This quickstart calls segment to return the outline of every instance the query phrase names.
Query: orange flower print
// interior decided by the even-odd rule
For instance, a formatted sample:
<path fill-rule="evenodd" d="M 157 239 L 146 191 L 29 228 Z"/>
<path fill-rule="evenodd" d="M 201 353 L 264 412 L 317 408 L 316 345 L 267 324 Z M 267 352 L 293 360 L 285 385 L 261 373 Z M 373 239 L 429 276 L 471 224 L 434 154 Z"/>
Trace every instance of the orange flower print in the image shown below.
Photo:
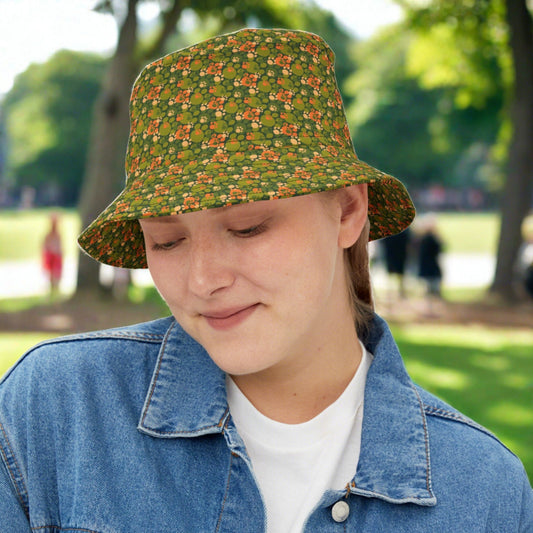
<path fill-rule="evenodd" d="M 265 150 L 260 154 L 260 159 L 275 161 L 279 160 L 280 156 L 277 152 L 270 150 Z"/>
<path fill-rule="evenodd" d="M 308 43 L 306 47 L 307 52 L 314 56 L 318 56 L 319 50 L 317 46 L 311 43 Z"/>
<path fill-rule="evenodd" d="M 241 84 L 247 87 L 256 87 L 258 79 L 258 76 L 254 74 L 245 74 L 241 80 Z"/>
<path fill-rule="evenodd" d="M 149 123 L 147 130 L 147 134 L 150 135 L 154 135 L 154 134 L 158 133 L 158 122 L 159 121 L 155 120 Z"/>
<path fill-rule="evenodd" d="M 275 58 L 275 63 L 279 66 L 286 68 L 290 67 L 291 61 L 291 60 L 288 56 L 282 55 L 280 55 Z"/>
<path fill-rule="evenodd" d="M 313 110 L 309 112 L 309 118 L 314 121 L 316 122 L 320 122 L 322 118 L 322 113 L 321 113 L 317 110 Z"/>
<path fill-rule="evenodd" d="M 162 158 L 163 157 L 159 156 L 151 160 L 150 170 L 156 169 L 160 167 L 162 162 Z"/>
<path fill-rule="evenodd" d="M 281 129 L 281 132 L 286 135 L 293 137 L 297 136 L 298 130 L 297 126 L 293 124 L 284 124 Z"/>
<path fill-rule="evenodd" d="M 150 100 L 154 100 L 158 98 L 162 89 L 162 86 L 157 86 L 151 88 L 147 96 L 148 99 Z"/>
<path fill-rule="evenodd" d="M 190 96 L 191 92 L 190 90 L 185 90 L 178 92 L 174 100 L 178 103 L 182 103 L 187 102 L 190 100 Z"/>
<path fill-rule="evenodd" d="M 220 75 L 221 72 L 224 65 L 224 64 L 220 62 L 216 62 L 209 65 L 206 71 L 208 73 L 206 74 L 215 75 Z"/>
<path fill-rule="evenodd" d="M 213 181 L 212 177 L 206 174 L 201 174 L 197 176 L 197 183 L 202 184 L 207 184 L 212 182 Z"/>
<path fill-rule="evenodd" d="M 277 100 L 287 103 L 291 103 L 292 99 L 292 95 L 293 96 L 291 92 L 286 90 L 280 89 L 276 95 Z"/>
<path fill-rule="evenodd" d="M 307 79 L 307 83 L 314 88 L 317 89 L 319 88 L 321 84 L 321 80 L 317 77 L 315 76 L 311 76 Z"/>
<path fill-rule="evenodd" d="M 291 188 L 288 187 L 284 185 L 280 185 L 279 184 L 277 193 L 279 197 L 293 196 L 295 191 Z"/>
<path fill-rule="evenodd" d="M 244 170 L 243 171 L 243 178 L 248 179 L 259 179 L 260 177 L 260 175 L 258 171 L 250 169 L 246 169 Z"/>
<path fill-rule="evenodd" d="M 165 196 L 169 194 L 170 194 L 170 190 L 168 186 L 163 185 L 159 184 L 161 185 L 156 185 L 154 195 L 157 196 Z"/>
<path fill-rule="evenodd" d="M 184 210 L 191 209 L 189 210 L 199 209 L 200 205 L 199 199 L 195 197 L 190 196 L 185 198 L 183 204 Z"/>
<path fill-rule="evenodd" d="M 189 65 L 191 60 L 191 56 L 182 56 L 180 57 L 179 57 L 176 64 L 176 69 L 181 70 L 186 69 Z"/>
<path fill-rule="evenodd" d="M 247 108 L 243 114 L 243 117 L 248 120 L 258 120 L 260 116 L 260 109 L 256 108 Z"/>
<path fill-rule="evenodd" d="M 191 130 L 191 125 L 180 125 L 176 131 L 175 135 L 176 139 L 182 140 L 188 138 Z"/>
<path fill-rule="evenodd" d="M 209 146 L 212 147 L 219 147 L 224 146 L 226 137 L 226 135 L 222 134 L 218 134 L 211 136 L 211 137 L 208 142 Z"/>
<path fill-rule="evenodd" d="M 229 160 L 229 155 L 227 153 L 223 152 L 218 152 L 213 155 L 212 159 L 214 162 L 225 163 Z M 225 135 L 220 137 L 224 137 L 223 142 L 225 139 Z"/>
<path fill-rule="evenodd" d="M 222 109 L 224 105 L 224 99 L 220 97 L 215 97 L 210 100 L 207 106 L 210 109 L 216 110 L 217 109 Z"/>
<path fill-rule="evenodd" d="M 230 190 L 230 197 L 233 199 L 244 200 L 247 198 L 247 194 L 245 192 L 238 188 L 234 188 Z"/>
<path fill-rule="evenodd" d="M 247 42 L 241 44 L 241 45 L 239 48 L 239 50 L 244 51 L 250 51 L 250 52 L 254 51 L 256 45 L 257 44 L 251 41 L 247 41 Z"/>

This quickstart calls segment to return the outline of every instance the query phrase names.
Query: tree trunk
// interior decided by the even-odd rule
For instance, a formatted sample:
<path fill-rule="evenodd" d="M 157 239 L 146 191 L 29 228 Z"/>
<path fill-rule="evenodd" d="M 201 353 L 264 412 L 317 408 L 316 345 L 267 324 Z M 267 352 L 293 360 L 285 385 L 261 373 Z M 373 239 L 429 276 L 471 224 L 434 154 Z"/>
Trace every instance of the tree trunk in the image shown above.
<path fill-rule="evenodd" d="M 132 84 L 139 69 L 138 59 L 136 55 L 137 35 L 136 6 L 139 0 L 128 0 L 128 8 L 127 15 L 120 29 L 117 47 L 104 78 L 101 93 L 94 110 L 91 142 L 79 205 L 80 215 L 84 229 L 107 206 L 121 189 L 125 178 L 124 164 L 129 128 L 129 100 Z M 175 0 L 161 14 L 162 24 L 161 29 L 152 45 L 143 55 L 143 59 L 148 59 L 161 54 L 168 38 L 175 30 L 185 2 Z M 96 289 L 100 287 L 98 279 L 99 263 L 81 253 L 78 274 L 78 288 Z"/>
<path fill-rule="evenodd" d="M 108 66 L 100 94 L 94 110 L 90 145 L 79 205 L 81 221 L 84 228 L 108 205 L 119 190 L 124 178 L 123 162 L 126 149 L 129 124 L 128 105 L 132 82 L 136 72 L 135 59 L 135 50 L 137 42 L 137 25 L 136 6 L 139 0 L 128 0 L 127 13 L 119 32 L 119 37 L 116 50 Z M 82 253 L 79 260 L 78 279 L 78 288 L 95 289 L 99 287 L 98 275 L 99 263 Z"/>
<path fill-rule="evenodd" d="M 533 196 L 533 21 L 526 4 L 526 0 L 506 0 L 507 18 L 510 34 L 510 43 L 514 64 L 515 85 L 511 113 L 513 135 L 509 151 L 509 159 L 506 183 L 504 188 L 501 209 L 501 223 L 495 275 L 491 290 L 506 299 L 516 299 L 516 279 L 515 266 L 522 240 L 521 225 L 530 208 Z"/>

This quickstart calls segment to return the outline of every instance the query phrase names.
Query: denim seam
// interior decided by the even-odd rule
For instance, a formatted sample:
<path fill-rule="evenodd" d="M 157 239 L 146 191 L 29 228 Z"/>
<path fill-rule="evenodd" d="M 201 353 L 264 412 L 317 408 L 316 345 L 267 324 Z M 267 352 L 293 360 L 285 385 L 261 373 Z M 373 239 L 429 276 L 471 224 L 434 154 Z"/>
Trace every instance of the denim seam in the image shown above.
<path fill-rule="evenodd" d="M 110 333 L 98 332 L 93 333 L 71 335 L 41 342 L 37 346 L 68 342 L 73 342 L 83 340 L 99 340 L 116 339 L 135 340 L 151 342 L 161 342 L 165 335 L 159 334 L 142 333 L 136 332 L 131 333 L 125 332 Z"/>
<path fill-rule="evenodd" d="M 154 377 L 152 380 L 150 391 L 145 405 L 141 421 L 141 424 L 144 425 L 148 410 L 151 403 L 156 384 L 158 380 L 162 362 L 163 358 L 163 353 L 166 347 L 171 330 L 175 327 L 176 323 L 175 321 L 167 331 L 166 335 L 163 339 L 162 345 L 160 349 L 160 355 L 158 359 L 157 366 Z M 157 432 L 160 434 L 168 434 L 172 432 Z"/>
<path fill-rule="evenodd" d="M 475 429 L 479 430 L 488 435 L 493 437 L 498 440 L 492 433 L 480 425 L 464 416 L 459 413 L 441 408 L 436 407 L 429 405 L 425 405 L 425 412 L 429 415 L 440 417 L 446 419 L 452 420 L 469 426 Z"/>
<path fill-rule="evenodd" d="M 13 370 L 17 367 L 31 354 L 39 348 L 52 345 L 79 341 L 94 340 L 120 339 L 130 341 L 137 341 L 155 343 L 160 343 L 164 336 L 153 334 L 134 334 L 132 335 L 121 333 L 116 335 L 112 334 L 98 335 L 85 334 L 75 335 L 42 341 L 26 352 L 16 363 L 13 367 L 0 378 L 0 383 L 5 382 Z"/>
<path fill-rule="evenodd" d="M 229 492 L 229 488 L 233 461 L 234 454 L 232 451 L 230 454 L 230 462 L 228 470 L 228 476 L 226 484 L 224 497 L 222 503 L 222 505 L 217 523 L 215 533 L 219 531 L 222 521 L 222 517 Z"/>
<path fill-rule="evenodd" d="M 0 450 L 5 464 L 10 476 L 20 503 L 27 518 L 29 518 L 28 499 L 28 493 L 24 483 L 22 472 L 19 466 L 16 458 L 11 446 L 3 424 L 0 421 L 0 429 L 6 444 L 7 450 L 0 441 Z"/>
<path fill-rule="evenodd" d="M 418 401 L 423 422 L 424 433 L 424 437 L 426 456 L 426 487 L 429 493 L 433 495 L 431 479 L 431 463 L 428 431 L 427 422 L 425 414 L 425 406 L 416 388 L 412 384 L 412 388 L 416 396 Z"/>
<path fill-rule="evenodd" d="M 176 431 L 178 430 L 170 431 L 163 431 L 154 429 L 144 424 L 144 419 L 141 426 L 145 428 L 150 431 L 151 434 L 166 435 L 166 436 L 171 435 L 177 435 L 175 436 L 184 435 L 190 435 L 192 436 L 198 434 L 203 434 L 207 430 L 214 428 L 220 428 L 220 425 L 218 424 L 203 426 L 194 430 L 184 430 Z"/>
<path fill-rule="evenodd" d="M 39 529 L 59 529 L 59 531 L 85 531 L 85 533 L 101 533 L 98 531 L 93 530 L 95 529 L 86 529 L 82 527 L 66 527 L 64 528 L 60 526 L 50 525 L 46 526 L 42 526 L 32 527 L 32 531 L 39 531 Z"/>
<path fill-rule="evenodd" d="M 489 430 L 457 412 L 451 411 L 441 408 L 436 407 L 429 405 L 425 405 L 425 411 L 428 415 L 442 418 L 442 419 L 454 421 L 465 425 L 481 432 L 493 439 L 514 455 L 517 455 L 503 443 L 491 432 Z"/>

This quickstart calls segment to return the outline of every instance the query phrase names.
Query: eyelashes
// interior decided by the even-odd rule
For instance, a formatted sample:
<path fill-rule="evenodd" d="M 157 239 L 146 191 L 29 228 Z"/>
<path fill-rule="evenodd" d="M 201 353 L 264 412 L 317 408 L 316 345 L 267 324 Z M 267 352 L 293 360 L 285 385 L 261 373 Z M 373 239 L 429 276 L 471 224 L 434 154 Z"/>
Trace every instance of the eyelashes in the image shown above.
<path fill-rule="evenodd" d="M 232 235 L 240 239 L 245 239 L 257 236 L 265 232 L 268 228 L 267 221 L 259 224 L 239 230 L 233 229 L 228 230 Z M 155 252 L 160 252 L 169 251 L 179 246 L 182 241 L 187 240 L 184 238 L 180 238 L 160 243 L 154 242 L 150 245 L 150 249 Z"/>
<path fill-rule="evenodd" d="M 260 234 L 267 230 L 267 226 L 266 222 L 240 230 L 230 230 L 233 234 L 241 238 L 249 238 Z"/>

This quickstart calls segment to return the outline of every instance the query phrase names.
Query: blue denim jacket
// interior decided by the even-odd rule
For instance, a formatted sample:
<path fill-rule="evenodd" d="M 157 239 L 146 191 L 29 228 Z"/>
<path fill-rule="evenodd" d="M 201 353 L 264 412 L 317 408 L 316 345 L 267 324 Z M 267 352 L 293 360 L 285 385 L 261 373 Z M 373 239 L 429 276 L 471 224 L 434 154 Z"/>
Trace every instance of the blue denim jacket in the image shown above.
<path fill-rule="evenodd" d="M 0 386 L 0 528 L 3 533 L 78 531 L 100 533 L 194 532 L 251 533 L 265 531 L 264 507 L 245 449 L 228 412 L 223 374 L 194 340 L 187 336 L 172 318 L 134 326 L 52 340 L 32 349 L 7 375 Z M 385 322 L 376 317 L 366 345 L 375 356 L 367 378 L 360 459 L 355 479 L 342 491 L 327 491 L 307 521 L 305 532 L 390 532 L 400 533 L 479 532 L 533 532 L 533 496 L 521 462 L 490 433 L 412 383 Z"/>

